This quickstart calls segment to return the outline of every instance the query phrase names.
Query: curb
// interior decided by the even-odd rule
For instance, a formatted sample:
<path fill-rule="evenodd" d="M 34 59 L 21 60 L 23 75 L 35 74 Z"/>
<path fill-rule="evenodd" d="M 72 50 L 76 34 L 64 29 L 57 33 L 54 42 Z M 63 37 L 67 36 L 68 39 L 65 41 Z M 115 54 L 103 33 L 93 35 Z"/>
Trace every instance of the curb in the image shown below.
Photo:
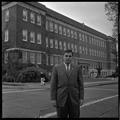
<path fill-rule="evenodd" d="M 108 81 L 110 82 L 100 83 L 91 84 L 93 83 L 88 84 L 85 84 L 84 87 L 87 88 L 88 87 L 99 86 L 111 84 L 117 84 L 119 82 L 117 81 Z"/>
<path fill-rule="evenodd" d="M 9 89 L 50 89 L 50 84 L 46 84 L 45 86 L 40 86 L 40 84 L 38 85 L 37 83 L 37 86 L 35 85 L 30 84 L 32 85 L 28 84 L 22 83 L 2 83 L 2 88 Z M 111 84 L 116 84 L 119 82 L 117 81 L 105 81 L 103 82 L 85 82 L 84 85 L 85 88 L 89 87 L 98 86 L 106 85 Z"/>

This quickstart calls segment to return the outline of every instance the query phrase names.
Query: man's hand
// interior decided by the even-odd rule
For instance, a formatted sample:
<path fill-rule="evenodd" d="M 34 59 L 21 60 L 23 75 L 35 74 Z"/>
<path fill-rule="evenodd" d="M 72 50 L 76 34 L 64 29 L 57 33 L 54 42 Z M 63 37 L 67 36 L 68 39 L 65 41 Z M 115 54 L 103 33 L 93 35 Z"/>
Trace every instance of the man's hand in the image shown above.
<path fill-rule="evenodd" d="M 80 106 L 82 106 L 84 101 L 83 99 L 80 99 Z"/>
<path fill-rule="evenodd" d="M 56 100 L 52 100 L 51 102 L 54 107 L 56 107 Z"/>

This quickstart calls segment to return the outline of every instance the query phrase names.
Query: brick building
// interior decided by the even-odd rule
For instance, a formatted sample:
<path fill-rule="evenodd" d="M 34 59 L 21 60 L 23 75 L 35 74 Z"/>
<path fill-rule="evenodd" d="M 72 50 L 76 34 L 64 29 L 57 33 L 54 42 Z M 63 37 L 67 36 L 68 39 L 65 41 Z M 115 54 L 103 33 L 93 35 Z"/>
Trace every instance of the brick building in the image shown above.
<path fill-rule="evenodd" d="M 93 70 L 99 66 L 103 69 L 103 75 L 106 75 L 115 70 L 115 64 L 112 59 L 115 57 L 112 53 L 112 50 L 116 49 L 115 43 L 113 38 L 93 29 L 89 27 L 84 24 L 80 23 L 52 10 L 41 4 L 36 2 L 2 2 L 2 63 L 7 64 L 10 60 L 23 62 L 24 63 L 30 62 L 46 70 L 47 73 L 51 72 L 53 65 L 57 64 L 62 62 L 62 57 L 64 50 L 68 49 L 72 49 L 74 53 L 74 58 L 73 62 L 80 65 L 83 69 L 83 75 L 89 75 L 89 70 Z M 17 51 L 21 51 L 23 57 L 19 57 L 19 52 Z"/>

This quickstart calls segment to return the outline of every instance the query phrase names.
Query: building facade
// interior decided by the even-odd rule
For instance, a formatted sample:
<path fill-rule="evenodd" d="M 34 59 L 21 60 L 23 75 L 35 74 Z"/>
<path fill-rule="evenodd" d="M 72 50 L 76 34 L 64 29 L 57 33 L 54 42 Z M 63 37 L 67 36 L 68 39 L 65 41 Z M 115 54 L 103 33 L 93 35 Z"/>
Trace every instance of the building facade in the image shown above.
<path fill-rule="evenodd" d="M 7 64 L 9 60 L 7 59 L 18 60 L 24 63 L 29 62 L 35 64 L 40 67 L 46 70 L 50 74 L 53 66 L 62 62 L 62 57 L 64 50 L 69 49 L 73 49 L 74 57 L 73 62 L 80 65 L 83 71 L 84 76 L 90 75 L 90 71 L 91 71 L 99 67 L 101 67 L 103 71 L 102 74 L 104 76 L 109 74 L 115 70 L 115 64 L 113 61 L 114 55 L 112 54 L 112 50 L 116 49 L 113 38 L 91 28 L 83 24 L 77 22 L 52 10 L 43 5 L 36 2 L 3 2 L 2 5 L 2 58 L 3 64 Z M 19 59 L 17 50 L 21 51 L 22 55 Z M 8 57 L 12 55 L 12 58 Z"/>

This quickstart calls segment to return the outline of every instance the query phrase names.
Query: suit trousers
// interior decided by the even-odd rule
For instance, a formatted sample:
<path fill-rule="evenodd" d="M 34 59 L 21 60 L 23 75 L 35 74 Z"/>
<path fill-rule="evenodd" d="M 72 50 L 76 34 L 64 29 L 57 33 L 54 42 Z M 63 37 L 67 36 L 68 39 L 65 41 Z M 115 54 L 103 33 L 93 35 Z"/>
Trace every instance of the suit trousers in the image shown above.
<path fill-rule="evenodd" d="M 79 118 L 80 116 L 80 106 L 72 103 L 69 96 L 68 97 L 64 106 L 63 107 L 57 106 L 57 117 L 60 118 Z"/>

